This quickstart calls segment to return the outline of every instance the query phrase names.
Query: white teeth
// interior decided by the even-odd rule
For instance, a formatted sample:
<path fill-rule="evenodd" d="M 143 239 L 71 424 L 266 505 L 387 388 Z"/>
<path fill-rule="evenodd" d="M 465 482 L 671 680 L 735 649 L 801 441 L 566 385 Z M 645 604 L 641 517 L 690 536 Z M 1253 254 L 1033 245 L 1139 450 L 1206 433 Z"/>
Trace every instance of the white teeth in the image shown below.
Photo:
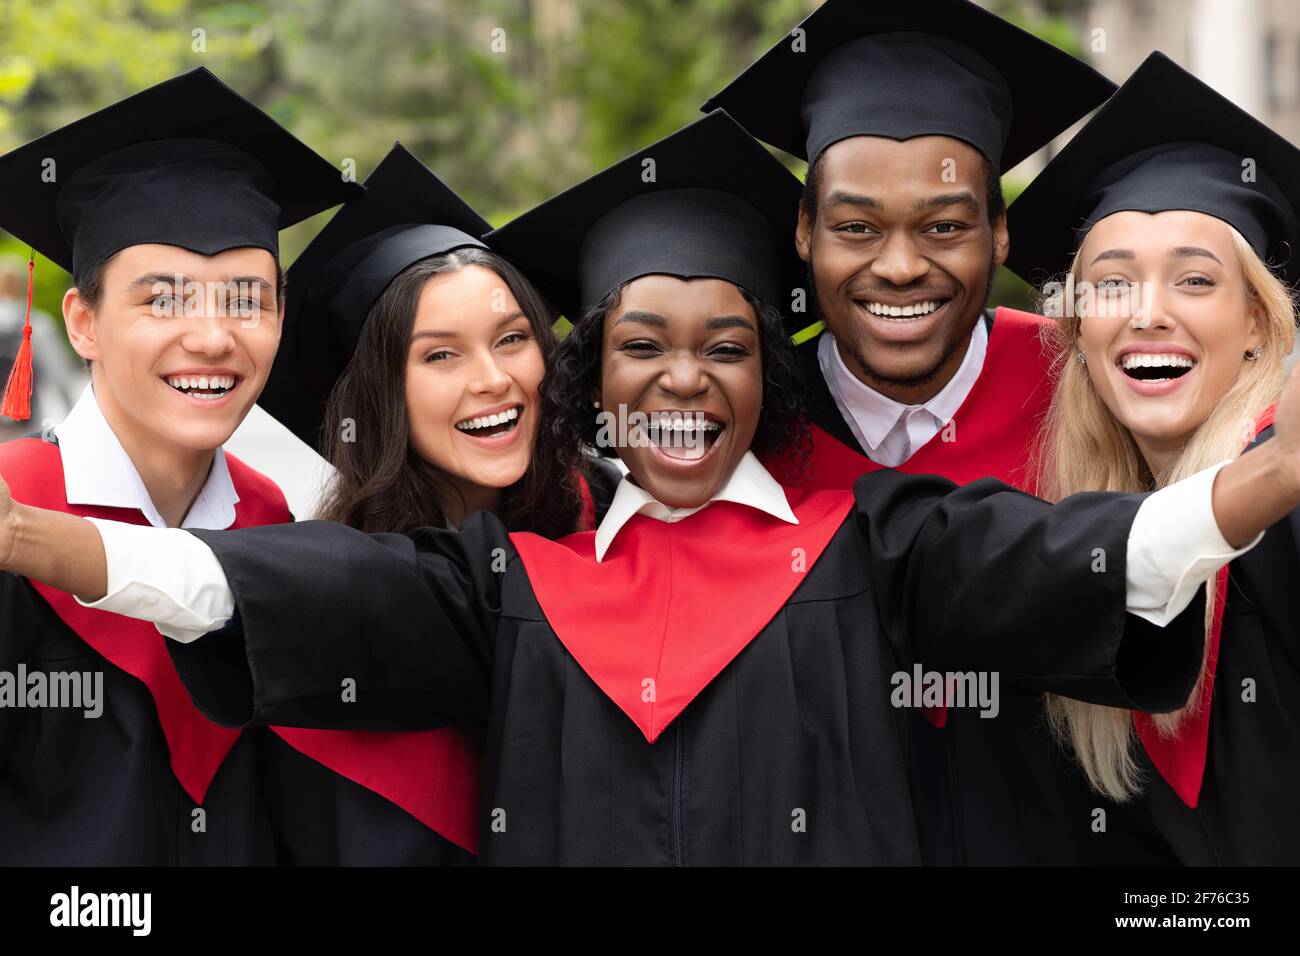
<path fill-rule="evenodd" d="M 1196 364 L 1195 360 L 1187 355 L 1172 353 L 1165 354 L 1143 353 L 1130 353 L 1123 357 L 1122 367 L 1127 370 L 1142 367 L 1167 367 L 1190 368 Z"/>
<path fill-rule="evenodd" d="M 882 303 L 868 301 L 864 304 L 867 311 L 874 315 L 895 318 L 907 318 L 927 315 L 937 310 L 941 303 L 934 301 L 928 301 L 906 306 L 892 306 Z"/>
<path fill-rule="evenodd" d="M 697 416 L 688 415 L 684 416 L 680 413 L 651 413 L 647 427 L 661 431 L 719 431 L 722 427 L 722 423 Z"/>
<path fill-rule="evenodd" d="M 455 428 L 464 431 L 468 431 L 501 425 L 517 419 L 520 413 L 517 406 L 496 414 L 477 417 L 456 423 Z"/>
<path fill-rule="evenodd" d="M 195 376 L 168 376 L 164 379 L 175 389 L 185 391 L 197 389 L 226 391 L 234 387 L 236 380 L 234 376 Z M 220 398 L 220 393 L 209 396 L 193 396 L 207 398 Z"/>

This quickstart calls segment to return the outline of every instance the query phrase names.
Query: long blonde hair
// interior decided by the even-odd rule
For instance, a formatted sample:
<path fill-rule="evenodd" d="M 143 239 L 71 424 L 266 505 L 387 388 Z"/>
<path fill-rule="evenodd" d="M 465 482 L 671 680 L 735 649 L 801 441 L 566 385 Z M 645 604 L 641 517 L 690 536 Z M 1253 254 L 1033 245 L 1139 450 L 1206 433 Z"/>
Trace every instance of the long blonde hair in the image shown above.
<path fill-rule="evenodd" d="M 1273 273 L 1238 232 L 1229 225 L 1233 247 L 1245 280 L 1249 309 L 1256 318 L 1262 349 L 1256 361 L 1243 361 L 1234 384 L 1164 472 L 1152 475 L 1130 431 L 1113 415 L 1094 388 L 1085 366 L 1073 359 L 1081 320 L 1072 310 L 1054 309 L 1056 302 L 1046 299 L 1040 306 L 1046 314 L 1058 316 L 1056 323 L 1046 326 L 1043 335 L 1054 352 L 1052 371 L 1055 387 L 1035 465 L 1041 495 L 1053 501 L 1081 491 L 1145 492 L 1174 483 L 1214 464 L 1237 456 L 1253 436 L 1255 417 L 1277 398 L 1285 377 L 1283 362 L 1295 340 L 1295 302 L 1287 286 Z M 1134 756 L 1135 734 L 1131 711 L 1046 695 L 1046 712 L 1057 739 L 1072 749 L 1094 789 L 1116 800 L 1124 801 L 1140 793 L 1143 782 Z M 1179 711 L 1153 717 L 1160 734 L 1173 737 L 1183 720 L 1199 707 L 1205 660 L 1188 703 Z M 1208 634 L 1214 610 L 1214 579 L 1207 584 L 1206 627 Z M 1081 258 L 1077 253 L 1070 270 L 1076 285 L 1081 279 Z"/>

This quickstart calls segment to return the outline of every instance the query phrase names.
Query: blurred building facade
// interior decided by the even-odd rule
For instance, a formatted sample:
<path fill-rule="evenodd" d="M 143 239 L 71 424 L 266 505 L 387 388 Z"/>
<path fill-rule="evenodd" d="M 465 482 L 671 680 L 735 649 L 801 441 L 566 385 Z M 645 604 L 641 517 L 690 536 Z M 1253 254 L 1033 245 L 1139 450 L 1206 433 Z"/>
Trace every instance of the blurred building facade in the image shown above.
<path fill-rule="evenodd" d="M 1293 142 L 1300 142 L 1300 4 L 1293 0 L 1094 0 L 1076 17 L 1086 44 L 1092 28 L 1105 29 L 1106 50 L 1093 56 L 1093 64 L 1114 81 L 1120 82 L 1155 48 L 1163 52 Z"/>
<path fill-rule="evenodd" d="M 1300 143 L 1300 0 L 1026 0 L 1025 5 L 1042 13 L 1049 9 L 1063 12 L 1074 27 L 1086 59 L 1115 83 L 1122 83 L 1151 52 L 1158 49 L 1293 142 Z M 1076 131 L 1077 125 L 1011 173 L 1013 177 L 1027 182 Z M 982 5 L 996 9 L 996 0 L 978 0 Z"/>

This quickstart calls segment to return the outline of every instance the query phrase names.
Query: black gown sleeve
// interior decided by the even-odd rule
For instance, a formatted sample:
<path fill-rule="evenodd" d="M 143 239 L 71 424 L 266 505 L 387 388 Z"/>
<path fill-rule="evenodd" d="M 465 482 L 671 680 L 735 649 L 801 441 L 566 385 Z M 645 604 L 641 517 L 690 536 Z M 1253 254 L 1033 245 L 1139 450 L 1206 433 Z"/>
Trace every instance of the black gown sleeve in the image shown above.
<path fill-rule="evenodd" d="M 430 729 L 455 719 L 486 719 L 493 647 L 503 571 L 515 554 L 502 525 L 492 514 L 478 513 L 458 532 L 422 528 L 410 535 L 368 535 L 336 523 L 316 521 L 225 531 L 195 531 L 220 561 L 235 599 L 237 615 L 228 626 L 188 644 L 167 641 L 171 655 L 197 706 L 212 719 L 227 726 L 274 725 L 335 729 L 394 731 Z"/>
<path fill-rule="evenodd" d="M 884 470 L 862 477 L 855 485 L 856 515 L 884 629 L 904 659 L 921 661 L 929 671 L 986 670 L 1019 684 L 1109 706 L 1163 712 L 1179 709 L 1187 700 L 1200 668 L 1204 637 L 1204 591 L 1165 629 L 1126 612 L 1126 565 L 1128 532 L 1145 495 L 1081 493 L 1053 505 L 989 478 L 959 488 L 947 479 Z"/>

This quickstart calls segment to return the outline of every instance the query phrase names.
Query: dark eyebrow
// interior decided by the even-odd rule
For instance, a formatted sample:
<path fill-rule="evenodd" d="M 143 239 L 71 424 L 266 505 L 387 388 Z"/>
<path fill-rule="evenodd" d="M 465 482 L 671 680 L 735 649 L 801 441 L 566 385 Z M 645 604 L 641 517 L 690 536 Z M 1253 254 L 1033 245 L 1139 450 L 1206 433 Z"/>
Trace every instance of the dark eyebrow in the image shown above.
<path fill-rule="evenodd" d="M 913 211 L 918 212 L 943 208 L 948 206 L 957 205 L 964 207 L 973 214 L 979 214 L 981 207 L 973 194 L 967 191 L 954 193 L 942 194 L 919 200 L 913 205 Z"/>
<path fill-rule="evenodd" d="M 243 275 L 233 277 L 225 282 L 248 285 L 252 285 L 267 289 L 274 289 L 274 283 L 270 280 L 263 276 L 255 275 Z"/>
<path fill-rule="evenodd" d="M 417 330 L 412 333 L 411 338 L 412 342 L 422 338 L 433 338 L 448 339 L 458 337 L 459 333 L 453 331 L 437 330 Z M 521 309 L 508 314 L 497 322 L 494 331 L 520 318 L 528 318 Z"/>
<path fill-rule="evenodd" d="M 622 316 L 616 321 L 615 326 L 628 322 L 634 322 L 654 327 L 660 329 L 666 329 L 668 325 L 667 319 L 661 315 L 640 311 L 629 311 Z"/>
<path fill-rule="evenodd" d="M 174 289 L 178 283 L 183 287 L 193 281 L 187 276 L 170 273 L 148 273 L 135 278 L 128 288 L 129 293 L 146 288 L 151 289 L 156 285 L 163 285 Z M 265 277 L 251 274 L 235 276 L 228 279 L 216 280 L 223 284 L 252 285 L 261 288 L 274 289 L 274 283 Z"/>
<path fill-rule="evenodd" d="M 1103 252 L 1093 259 L 1093 264 L 1103 260 L 1124 259 L 1135 259 L 1136 256 L 1133 250 L 1127 249 L 1111 249 Z"/>
<path fill-rule="evenodd" d="M 187 276 L 170 273 L 148 273 L 138 277 L 128 285 L 128 293 L 143 289 L 151 289 L 156 285 L 163 285 L 174 288 L 179 283 L 182 287 L 190 281 Z"/>
<path fill-rule="evenodd" d="M 822 205 L 824 209 L 841 205 L 847 205 L 878 210 L 883 208 L 883 204 L 877 199 L 873 197 L 840 191 L 835 191 L 828 195 Z"/>
<path fill-rule="evenodd" d="M 1208 257 L 1217 263 L 1222 266 L 1223 264 L 1220 259 L 1209 250 L 1199 247 L 1184 246 L 1171 249 L 1169 253 L 1169 257 Z"/>
<path fill-rule="evenodd" d="M 751 331 L 756 331 L 753 323 L 743 316 L 739 315 L 728 315 L 726 316 L 720 316 L 708 319 L 706 323 L 706 329 L 711 330 L 731 328 L 745 328 Z"/>

